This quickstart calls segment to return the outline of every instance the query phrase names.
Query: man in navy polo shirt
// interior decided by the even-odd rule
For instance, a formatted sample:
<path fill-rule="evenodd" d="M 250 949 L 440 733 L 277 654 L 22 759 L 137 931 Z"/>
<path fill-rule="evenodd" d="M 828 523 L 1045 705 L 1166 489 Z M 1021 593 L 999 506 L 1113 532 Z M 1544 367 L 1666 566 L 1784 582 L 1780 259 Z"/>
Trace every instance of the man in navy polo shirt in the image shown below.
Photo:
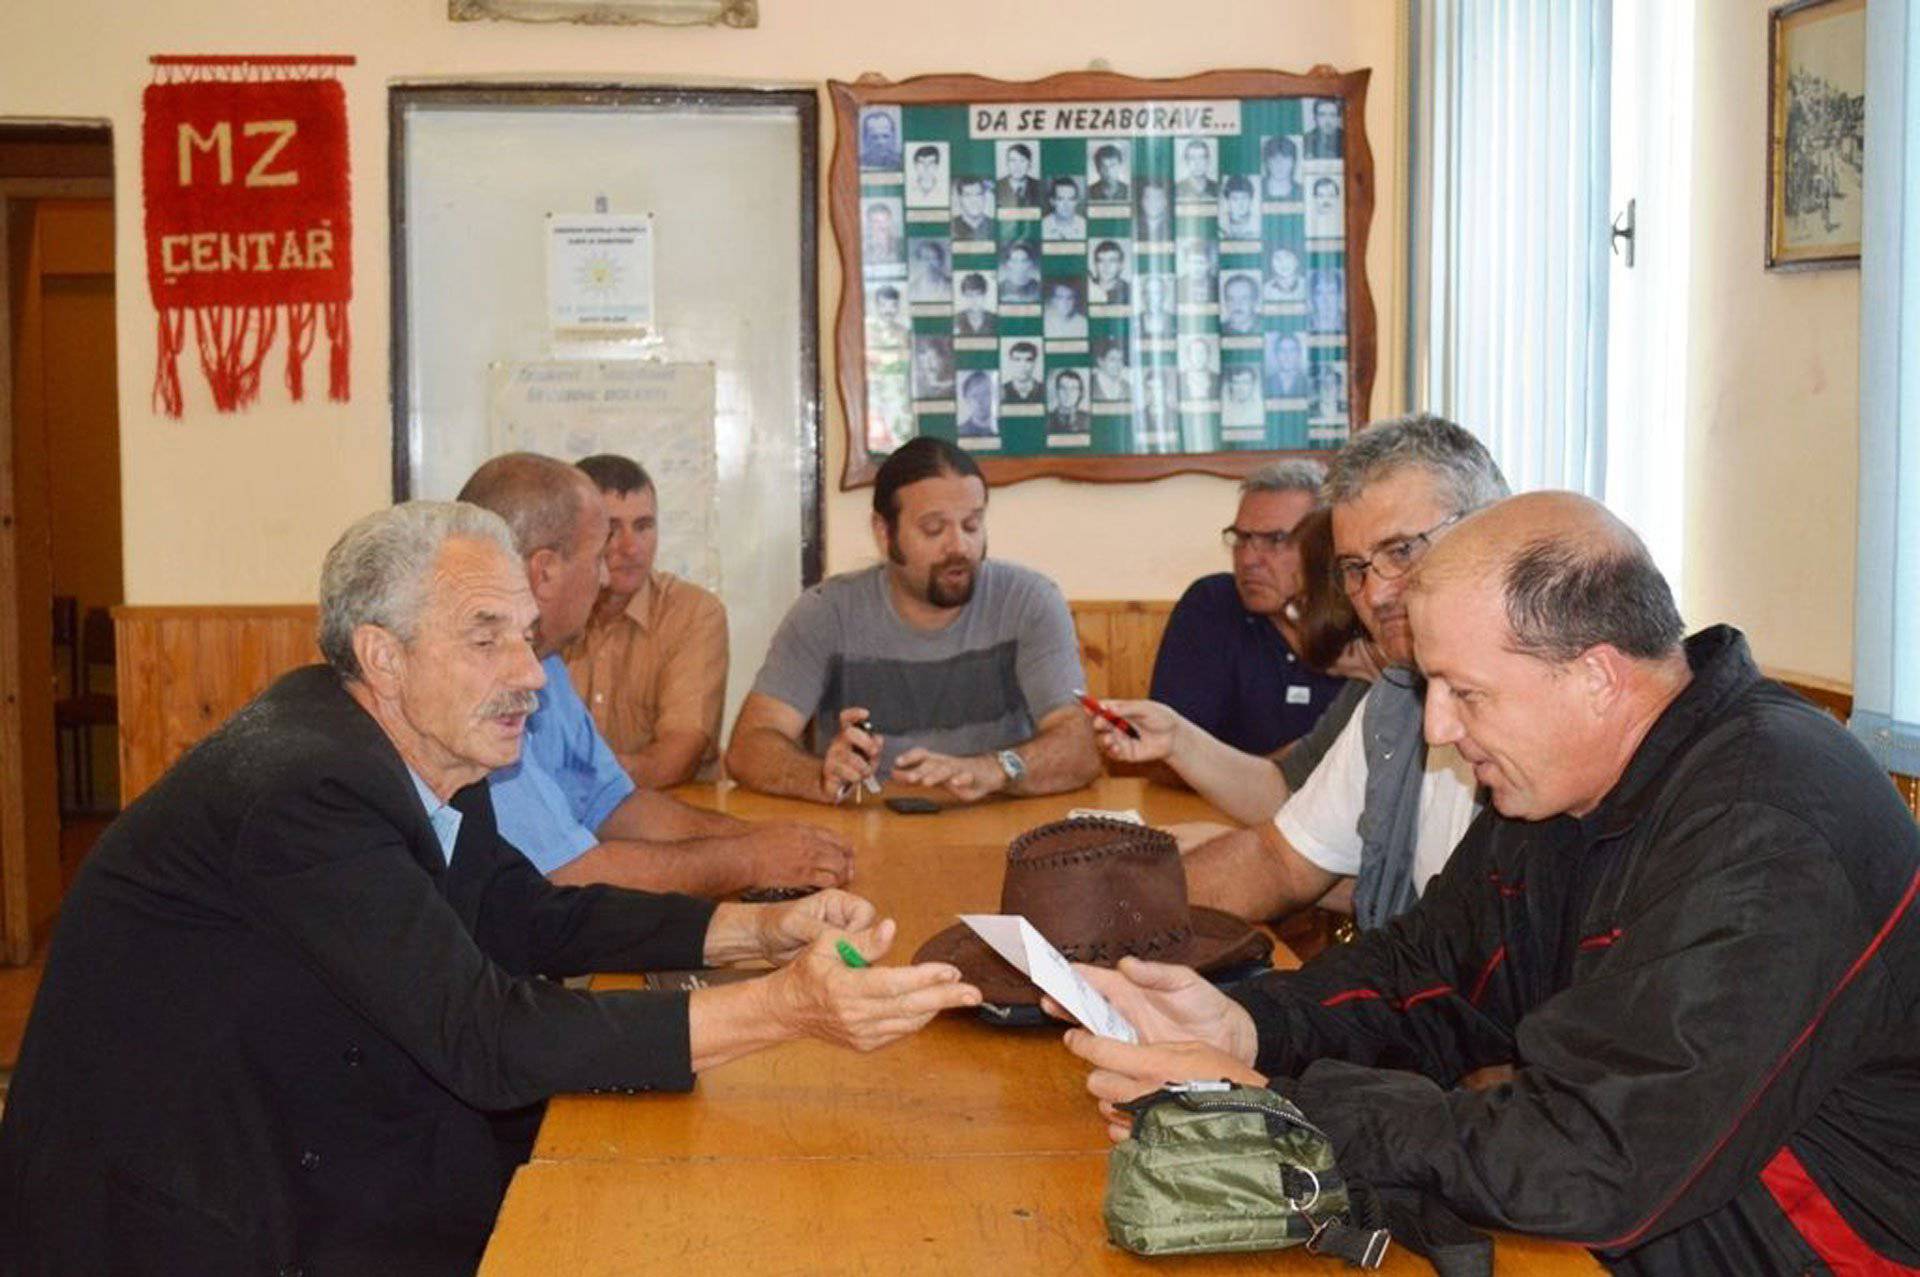
<path fill-rule="evenodd" d="M 1290 645 L 1284 607 L 1301 588 L 1299 553 L 1287 540 L 1295 526 L 1316 506 L 1325 469 L 1317 462 L 1291 459 L 1267 466 L 1244 479 L 1234 523 L 1222 532 L 1232 551 L 1233 571 L 1205 576 L 1189 587 L 1172 612 L 1156 658 L 1149 697 L 1168 706 L 1219 739 L 1247 753 L 1270 754 L 1307 733 L 1326 710 L 1347 680 L 1310 669 Z"/>

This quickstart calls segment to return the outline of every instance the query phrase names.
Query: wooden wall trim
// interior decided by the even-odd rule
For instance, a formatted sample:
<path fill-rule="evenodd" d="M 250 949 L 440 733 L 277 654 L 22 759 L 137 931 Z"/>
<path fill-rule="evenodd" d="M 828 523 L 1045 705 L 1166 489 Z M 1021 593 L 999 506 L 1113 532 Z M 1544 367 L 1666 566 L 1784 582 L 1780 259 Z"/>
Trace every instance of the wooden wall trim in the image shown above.
<path fill-rule="evenodd" d="M 317 609 L 312 605 L 118 607 L 113 610 L 118 644 L 116 681 L 119 700 L 121 801 L 124 807 L 150 787 L 181 755 L 285 671 L 319 660 L 315 636 Z"/>
<path fill-rule="evenodd" d="M 113 609 L 119 645 L 120 751 L 122 802 L 127 804 L 151 785 L 177 758 L 286 670 L 319 660 L 315 639 L 317 608 L 303 604 L 270 605 L 124 606 Z M 1174 604 L 1169 600 L 1079 600 L 1068 602 L 1078 636 L 1088 692 L 1102 698 L 1128 699 L 1146 696 L 1161 636 Z M 1851 708 L 1851 688 L 1836 681 L 1774 670 L 1770 675 L 1844 721 Z M 1902 796 L 1920 817 L 1920 779 L 1895 776 Z"/>

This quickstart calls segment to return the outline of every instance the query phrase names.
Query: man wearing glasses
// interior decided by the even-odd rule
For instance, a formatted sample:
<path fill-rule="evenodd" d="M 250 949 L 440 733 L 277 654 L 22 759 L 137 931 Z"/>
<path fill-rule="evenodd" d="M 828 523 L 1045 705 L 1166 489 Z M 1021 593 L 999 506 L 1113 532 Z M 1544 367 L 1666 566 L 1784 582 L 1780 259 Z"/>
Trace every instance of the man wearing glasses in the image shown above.
<path fill-rule="evenodd" d="M 1323 492 L 1332 508 L 1336 574 L 1387 667 L 1353 716 L 1296 792 L 1270 760 L 1232 749 L 1161 705 L 1143 701 L 1114 704 L 1142 733 L 1137 743 L 1095 724 L 1106 753 L 1125 762 L 1164 759 L 1213 804 L 1248 826 L 1202 844 L 1185 858 L 1191 901 L 1255 919 L 1275 919 L 1317 902 L 1350 880 L 1352 911 L 1360 928 L 1377 927 L 1405 910 L 1445 861 L 1479 808 L 1472 769 L 1450 745 L 1429 750 L 1422 736 L 1424 687 L 1417 677 L 1404 597 L 1408 575 L 1429 546 L 1472 510 L 1508 495 L 1505 480 L 1482 444 L 1460 426 L 1420 414 L 1377 424 L 1358 434 L 1333 460 Z M 1343 889 L 1327 905 L 1343 903 Z"/>
<path fill-rule="evenodd" d="M 1289 460 L 1266 466 L 1244 479 L 1234 521 L 1220 534 L 1231 555 L 1232 570 L 1201 577 L 1188 588 L 1171 613 L 1156 658 L 1149 695 L 1220 741 L 1250 754 L 1269 755 L 1307 733 L 1335 700 L 1347 680 L 1314 671 L 1299 658 L 1300 638 L 1284 609 L 1302 589 L 1300 554 L 1289 538 L 1294 528 L 1317 504 L 1325 467 L 1312 460 Z"/>

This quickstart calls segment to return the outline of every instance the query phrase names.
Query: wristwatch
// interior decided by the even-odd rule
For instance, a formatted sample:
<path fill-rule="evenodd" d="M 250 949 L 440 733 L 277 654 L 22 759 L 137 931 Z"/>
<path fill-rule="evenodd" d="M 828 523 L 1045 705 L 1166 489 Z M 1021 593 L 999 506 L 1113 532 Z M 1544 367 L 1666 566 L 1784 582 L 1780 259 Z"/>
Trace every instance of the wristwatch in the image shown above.
<path fill-rule="evenodd" d="M 1005 775 L 1009 785 L 1017 785 L 1026 775 L 1026 766 L 1018 753 L 1012 749 L 1001 749 L 994 756 L 999 766 Z"/>

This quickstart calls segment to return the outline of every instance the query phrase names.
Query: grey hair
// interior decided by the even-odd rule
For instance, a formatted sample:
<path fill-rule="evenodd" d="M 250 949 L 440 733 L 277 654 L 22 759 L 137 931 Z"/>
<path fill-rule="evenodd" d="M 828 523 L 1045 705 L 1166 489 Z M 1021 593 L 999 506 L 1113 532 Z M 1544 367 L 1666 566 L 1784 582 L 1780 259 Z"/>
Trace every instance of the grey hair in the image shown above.
<path fill-rule="evenodd" d="M 1424 468 L 1443 484 L 1456 511 L 1465 513 L 1509 496 L 1508 484 L 1485 446 L 1469 432 L 1452 422 L 1431 414 L 1421 413 L 1381 421 L 1357 432 L 1333 458 L 1323 492 L 1328 504 L 1344 504 L 1358 498 L 1368 487 L 1414 465 Z"/>
<path fill-rule="evenodd" d="M 1326 479 L 1326 469 L 1320 462 L 1309 459 L 1289 459 L 1270 463 L 1248 474 L 1238 487 L 1243 496 L 1258 492 L 1278 492 L 1301 491 L 1318 498 L 1320 490 Z"/>
<path fill-rule="evenodd" d="M 1513 650 L 1555 664 L 1565 664 L 1597 645 L 1608 644 L 1627 656 L 1650 661 L 1672 656 L 1682 643 L 1684 627 L 1669 586 L 1640 539 L 1623 526 L 1619 539 L 1576 542 L 1564 537 L 1541 537 L 1521 547 L 1505 566 L 1502 585 Z"/>
<path fill-rule="evenodd" d="M 500 516 L 469 503 L 414 500 L 372 513 L 351 525 L 326 554 L 320 577 L 318 644 L 325 659 L 344 679 L 358 679 L 362 672 L 353 648 L 354 631 L 363 624 L 378 625 L 410 643 L 431 590 L 433 572 L 443 545 L 454 538 L 490 542 L 517 560 L 512 533 Z"/>

